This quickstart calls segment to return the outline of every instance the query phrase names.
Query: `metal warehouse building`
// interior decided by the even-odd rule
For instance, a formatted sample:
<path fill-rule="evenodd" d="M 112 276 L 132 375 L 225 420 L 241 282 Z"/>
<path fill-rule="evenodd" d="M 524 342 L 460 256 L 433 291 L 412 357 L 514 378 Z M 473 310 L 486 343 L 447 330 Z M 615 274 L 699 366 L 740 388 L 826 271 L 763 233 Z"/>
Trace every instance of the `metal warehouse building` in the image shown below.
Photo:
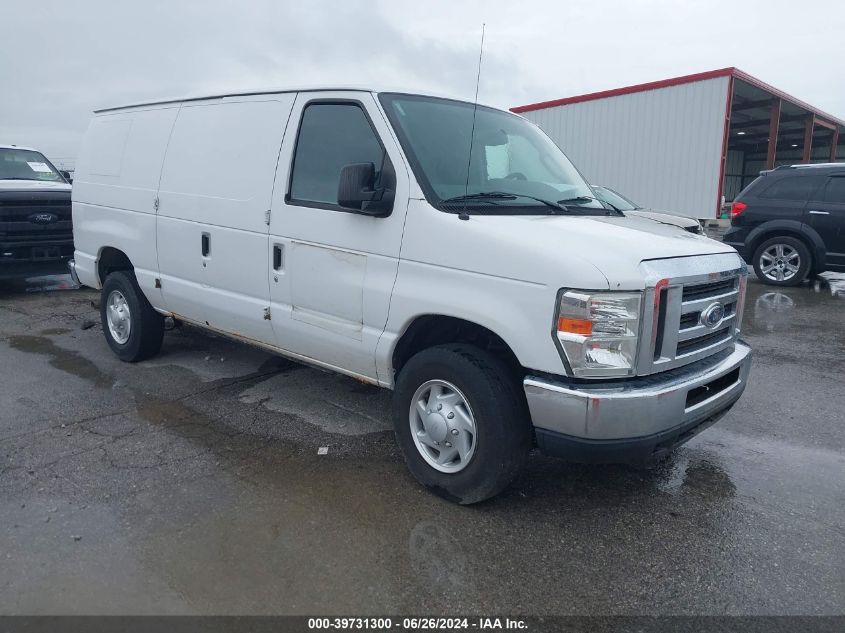
<path fill-rule="evenodd" d="M 722 204 L 729 202 L 762 171 L 783 164 L 845 160 L 845 122 L 791 96 L 733 67 L 698 74 L 511 108 L 540 126 L 565 152 L 593 184 L 608 186 L 645 206 L 701 219 L 717 217 Z"/>

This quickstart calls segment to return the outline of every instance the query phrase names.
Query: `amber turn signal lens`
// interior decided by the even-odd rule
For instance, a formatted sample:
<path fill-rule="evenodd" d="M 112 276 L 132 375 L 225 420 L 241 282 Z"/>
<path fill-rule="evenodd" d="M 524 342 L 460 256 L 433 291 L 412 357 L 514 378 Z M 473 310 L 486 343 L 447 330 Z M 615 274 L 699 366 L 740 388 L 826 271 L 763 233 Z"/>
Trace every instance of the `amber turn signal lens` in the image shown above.
<path fill-rule="evenodd" d="M 558 331 L 587 336 L 591 336 L 593 323 L 590 320 L 561 317 L 558 320 Z"/>

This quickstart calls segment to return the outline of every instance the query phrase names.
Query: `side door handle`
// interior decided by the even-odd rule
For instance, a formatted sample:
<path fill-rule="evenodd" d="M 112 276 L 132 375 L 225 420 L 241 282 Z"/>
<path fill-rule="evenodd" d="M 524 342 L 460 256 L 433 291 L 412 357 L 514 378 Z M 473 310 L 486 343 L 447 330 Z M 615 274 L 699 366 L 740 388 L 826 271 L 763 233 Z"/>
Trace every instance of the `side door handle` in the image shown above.
<path fill-rule="evenodd" d="M 203 232 L 201 238 L 201 249 L 203 257 L 208 257 L 210 253 L 210 234 L 206 232 Z"/>
<path fill-rule="evenodd" d="M 281 271 L 283 265 L 283 261 L 282 244 L 273 244 L 273 270 L 277 272 Z"/>
<path fill-rule="evenodd" d="M 829 215 L 831 214 L 827 211 L 817 210 L 810 210 L 807 212 L 811 215 Z"/>

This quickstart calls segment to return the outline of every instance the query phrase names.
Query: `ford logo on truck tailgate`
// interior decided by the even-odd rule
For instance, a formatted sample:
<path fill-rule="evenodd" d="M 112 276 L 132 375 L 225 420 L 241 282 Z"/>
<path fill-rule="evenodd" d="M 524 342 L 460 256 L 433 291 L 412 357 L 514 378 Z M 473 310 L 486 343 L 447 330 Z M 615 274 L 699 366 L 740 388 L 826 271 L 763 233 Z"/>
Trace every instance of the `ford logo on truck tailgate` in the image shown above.
<path fill-rule="evenodd" d="M 724 318 L 725 314 L 724 306 L 720 303 L 716 302 L 707 307 L 701 314 L 700 321 L 702 325 L 708 328 L 714 328 L 718 326 Z"/>
<path fill-rule="evenodd" d="M 58 221 L 59 217 L 57 215 L 50 213 L 39 213 L 28 216 L 28 220 L 32 223 L 39 224 L 49 224 Z"/>

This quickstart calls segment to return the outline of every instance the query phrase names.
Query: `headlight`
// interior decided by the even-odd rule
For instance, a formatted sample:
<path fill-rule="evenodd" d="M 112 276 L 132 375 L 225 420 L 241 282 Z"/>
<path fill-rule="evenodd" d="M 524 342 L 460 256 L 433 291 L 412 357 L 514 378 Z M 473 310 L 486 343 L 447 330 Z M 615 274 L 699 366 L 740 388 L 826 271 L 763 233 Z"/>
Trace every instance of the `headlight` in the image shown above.
<path fill-rule="evenodd" d="M 556 320 L 556 336 L 574 375 L 578 377 L 622 377 L 633 375 L 636 359 L 641 306 L 641 293 L 610 292 L 596 293 L 572 290 L 561 293 Z"/>

